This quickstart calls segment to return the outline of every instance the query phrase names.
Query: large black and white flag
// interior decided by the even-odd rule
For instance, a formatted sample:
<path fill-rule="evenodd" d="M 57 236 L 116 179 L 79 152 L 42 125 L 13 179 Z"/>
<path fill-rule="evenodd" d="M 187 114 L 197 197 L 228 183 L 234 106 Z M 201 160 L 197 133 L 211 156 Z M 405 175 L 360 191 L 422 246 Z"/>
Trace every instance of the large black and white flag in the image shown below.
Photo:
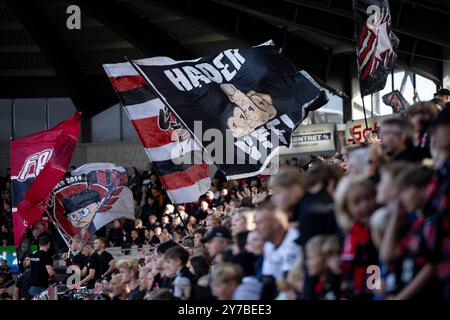
<path fill-rule="evenodd" d="M 353 7 L 355 18 L 356 51 L 361 94 L 365 96 L 376 92 L 382 90 L 385 86 L 388 75 L 394 66 L 397 58 L 396 49 L 399 43 L 398 39 L 392 31 L 392 22 L 388 0 L 353 0 Z"/>
<path fill-rule="evenodd" d="M 262 172 L 276 153 L 279 146 L 289 146 L 292 132 L 304 119 L 309 111 L 319 108 L 328 101 L 325 93 L 315 81 L 304 71 L 297 72 L 290 60 L 280 54 L 277 48 L 270 42 L 256 47 L 241 49 L 231 49 L 197 59 L 186 61 L 176 61 L 167 57 L 158 57 L 130 62 L 145 79 L 164 104 L 194 137 L 204 150 L 204 160 L 215 163 L 228 179 L 234 179 L 252 176 Z"/>

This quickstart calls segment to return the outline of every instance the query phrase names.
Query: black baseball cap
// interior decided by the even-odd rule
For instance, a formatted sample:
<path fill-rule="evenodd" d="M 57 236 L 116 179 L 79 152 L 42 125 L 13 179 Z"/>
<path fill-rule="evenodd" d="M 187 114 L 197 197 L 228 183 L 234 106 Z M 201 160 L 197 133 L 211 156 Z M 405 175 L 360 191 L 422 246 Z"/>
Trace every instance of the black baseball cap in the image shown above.
<path fill-rule="evenodd" d="M 447 104 L 443 109 L 437 116 L 433 121 L 432 124 L 433 128 L 434 126 L 445 125 L 449 125 L 450 123 L 450 104 Z"/>
<path fill-rule="evenodd" d="M 443 89 L 439 89 L 435 94 L 435 96 L 450 96 L 450 90 L 445 88 L 441 88 Z"/>
<path fill-rule="evenodd" d="M 223 226 L 219 226 L 219 227 L 212 228 L 203 238 L 200 242 L 205 243 L 209 241 L 215 237 L 219 237 L 225 239 L 231 239 L 231 235 L 229 229 Z"/>

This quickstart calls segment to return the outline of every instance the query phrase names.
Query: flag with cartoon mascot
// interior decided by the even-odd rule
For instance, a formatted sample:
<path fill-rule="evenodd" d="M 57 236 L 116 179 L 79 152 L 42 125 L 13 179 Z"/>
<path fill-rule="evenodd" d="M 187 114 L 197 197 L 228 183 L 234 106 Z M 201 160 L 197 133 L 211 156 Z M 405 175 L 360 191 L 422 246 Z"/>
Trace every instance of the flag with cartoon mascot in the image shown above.
<path fill-rule="evenodd" d="M 131 190 L 126 186 L 128 179 L 124 168 L 107 163 L 93 163 L 86 164 L 72 171 L 71 175 L 61 180 L 52 191 L 51 204 L 52 208 L 51 213 L 51 218 L 65 239 L 67 240 L 75 236 L 79 236 L 83 239 L 89 239 L 98 229 L 115 220 L 121 218 L 134 219 L 134 210 L 132 194 Z"/>

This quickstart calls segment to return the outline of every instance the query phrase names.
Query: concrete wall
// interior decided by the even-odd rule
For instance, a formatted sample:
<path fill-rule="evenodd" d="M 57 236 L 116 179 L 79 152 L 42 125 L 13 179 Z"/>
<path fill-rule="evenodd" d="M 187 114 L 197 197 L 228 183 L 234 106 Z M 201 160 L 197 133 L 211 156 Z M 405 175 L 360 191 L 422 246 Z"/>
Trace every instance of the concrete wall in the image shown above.
<path fill-rule="evenodd" d="M 72 159 L 72 164 L 76 166 L 91 162 L 108 162 L 128 168 L 135 165 L 138 169 L 144 169 L 146 163 L 149 161 L 140 142 L 128 142 L 92 143 L 87 144 L 81 143 L 78 144 Z M 10 166 L 10 155 L 9 144 L 0 144 L 0 174 L 4 174 L 6 168 Z"/>

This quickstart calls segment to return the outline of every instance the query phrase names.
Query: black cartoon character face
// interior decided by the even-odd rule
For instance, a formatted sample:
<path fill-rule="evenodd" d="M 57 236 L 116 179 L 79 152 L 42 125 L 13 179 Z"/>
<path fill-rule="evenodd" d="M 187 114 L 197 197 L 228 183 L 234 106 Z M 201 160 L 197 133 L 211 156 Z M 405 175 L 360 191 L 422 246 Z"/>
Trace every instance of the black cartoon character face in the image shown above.
<path fill-rule="evenodd" d="M 231 102 L 235 105 L 232 116 L 229 118 L 227 123 L 234 136 L 238 138 L 250 133 L 254 129 L 266 123 L 273 118 L 274 118 L 277 113 L 270 95 L 253 91 L 251 91 L 245 94 L 238 89 L 233 85 L 228 83 L 226 84 L 221 84 L 220 86 L 222 90 L 227 96 Z"/>

